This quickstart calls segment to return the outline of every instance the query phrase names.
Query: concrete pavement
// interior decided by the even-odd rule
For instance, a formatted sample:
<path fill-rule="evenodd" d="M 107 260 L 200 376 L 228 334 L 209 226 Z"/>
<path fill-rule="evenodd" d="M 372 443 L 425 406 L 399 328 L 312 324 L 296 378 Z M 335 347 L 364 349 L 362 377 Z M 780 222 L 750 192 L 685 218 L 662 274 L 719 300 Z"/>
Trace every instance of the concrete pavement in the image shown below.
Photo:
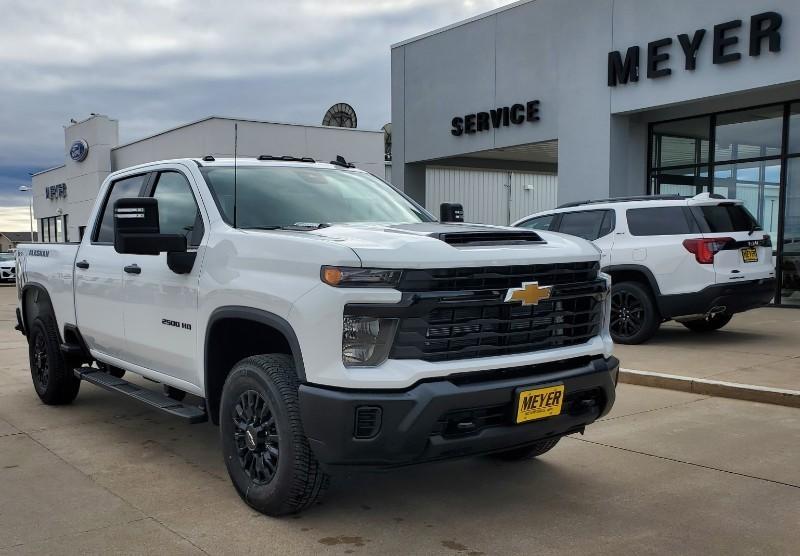
<path fill-rule="evenodd" d="M 800 309 L 767 307 L 735 315 L 729 324 L 720 330 L 709 334 L 694 333 L 678 323 L 670 322 L 664 324 L 654 338 L 645 344 L 637 346 L 617 345 L 615 351 L 625 368 L 721 381 L 800 391 Z"/>
<path fill-rule="evenodd" d="M 217 428 L 209 424 L 187 425 L 85 383 L 74 405 L 63 407 L 42 406 L 31 387 L 24 339 L 11 329 L 11 296 L 2 290 L 0 300 L 0 554 L 346 554 L 434 554 L 470 556 L 531 553 L 632 554 L 790 554 L 800 546 L 800 410 L 620 384 L 617 404 L 609 416 L 589 428 L 586 435 L 566 438 L 554 450 L 535 461 L 512 464 L 478 457 L 381 473 L 338 475 L 324 503 L 299 516 L 272 520 L 253 511 L 241 502 L 228 480 L 219 451 Z"/>

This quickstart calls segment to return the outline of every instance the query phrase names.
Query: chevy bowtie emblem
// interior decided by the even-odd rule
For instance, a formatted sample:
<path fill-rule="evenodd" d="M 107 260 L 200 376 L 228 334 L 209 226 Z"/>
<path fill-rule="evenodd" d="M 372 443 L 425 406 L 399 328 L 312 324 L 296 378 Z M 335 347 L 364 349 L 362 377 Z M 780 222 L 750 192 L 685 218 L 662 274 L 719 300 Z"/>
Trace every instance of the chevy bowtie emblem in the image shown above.
<path fill-rule="evenodd" d="M 524 282 L 520 288 L 510 288 L 507 292 L 504 302 L 520 301 L 523 306 L 536 305 L 541 301 L 550 298 L 551 294 L 552 286 L 539 286 L 537 282 Z"/>

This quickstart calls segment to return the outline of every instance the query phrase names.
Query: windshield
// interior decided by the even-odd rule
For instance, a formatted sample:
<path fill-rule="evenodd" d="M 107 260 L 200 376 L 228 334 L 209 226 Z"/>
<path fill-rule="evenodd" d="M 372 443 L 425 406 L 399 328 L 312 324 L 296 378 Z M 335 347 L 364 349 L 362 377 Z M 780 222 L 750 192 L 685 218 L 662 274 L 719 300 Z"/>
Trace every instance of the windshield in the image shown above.
<path fill-rule="evenodd" d="M 240 228 L 263 228 L 318 225 L 359 222 L 404 223 L 428 222 L 434 220 L 428 213 L 388 185 L 369 174 L 336 169 L 281 166 L 251 167 L 237 167 L 236 174 L 236 226 Z M 234 167 L 211 167 L 203 169 L 203 174 L 227 223 L 234 222 Z"/>
<path fill-rule="evenodd" d="M 9 261 L 10 261 L 14 260 L 15 256 L 13 253 L 0 253 L 0 262 Z"/>

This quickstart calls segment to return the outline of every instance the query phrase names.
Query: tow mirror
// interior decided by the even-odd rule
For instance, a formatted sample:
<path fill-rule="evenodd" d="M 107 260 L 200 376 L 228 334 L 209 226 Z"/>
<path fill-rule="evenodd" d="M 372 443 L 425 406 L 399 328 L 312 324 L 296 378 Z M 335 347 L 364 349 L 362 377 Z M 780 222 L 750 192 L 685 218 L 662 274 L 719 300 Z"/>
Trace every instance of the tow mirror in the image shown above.
<path fill-rule="evenodd" d="M 117 200 L 114 205 L 114 242 L 115 252 L 126 254 L 157 255 L 163 252 L 172 253 L 185 253 L 187 249 L 186 238 L 180 234 L 160 234 L 158 204 L 157 199 L 146 197 L 122 198 Z"/>
<path fill-rule="evenodd" d="M 442 203 L 440 206 L 440 222 L 464 222 L 464 213 L 462 205 L 457 203 Z"/>

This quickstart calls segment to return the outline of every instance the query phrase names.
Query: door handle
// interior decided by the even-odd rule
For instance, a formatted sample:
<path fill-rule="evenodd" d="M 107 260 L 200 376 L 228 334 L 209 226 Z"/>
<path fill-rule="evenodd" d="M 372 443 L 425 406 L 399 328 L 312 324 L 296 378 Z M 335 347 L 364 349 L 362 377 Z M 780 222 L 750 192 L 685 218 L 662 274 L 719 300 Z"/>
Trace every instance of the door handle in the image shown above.
<path fill-rule="evenodd" d="M 140 274 L 141 272 L 141 268 L 136 264 L 132 264 L 124 267 L 124 271 L 127 273 L 132 274 Z"/>
<path fill-rule="evenodd" d="M 85 260 L 81 260 L 81 261 L 76 262 L 75 265 L 77 268 L 84 269 L 88 269 L 90 266 L 89 262 Z"/>

